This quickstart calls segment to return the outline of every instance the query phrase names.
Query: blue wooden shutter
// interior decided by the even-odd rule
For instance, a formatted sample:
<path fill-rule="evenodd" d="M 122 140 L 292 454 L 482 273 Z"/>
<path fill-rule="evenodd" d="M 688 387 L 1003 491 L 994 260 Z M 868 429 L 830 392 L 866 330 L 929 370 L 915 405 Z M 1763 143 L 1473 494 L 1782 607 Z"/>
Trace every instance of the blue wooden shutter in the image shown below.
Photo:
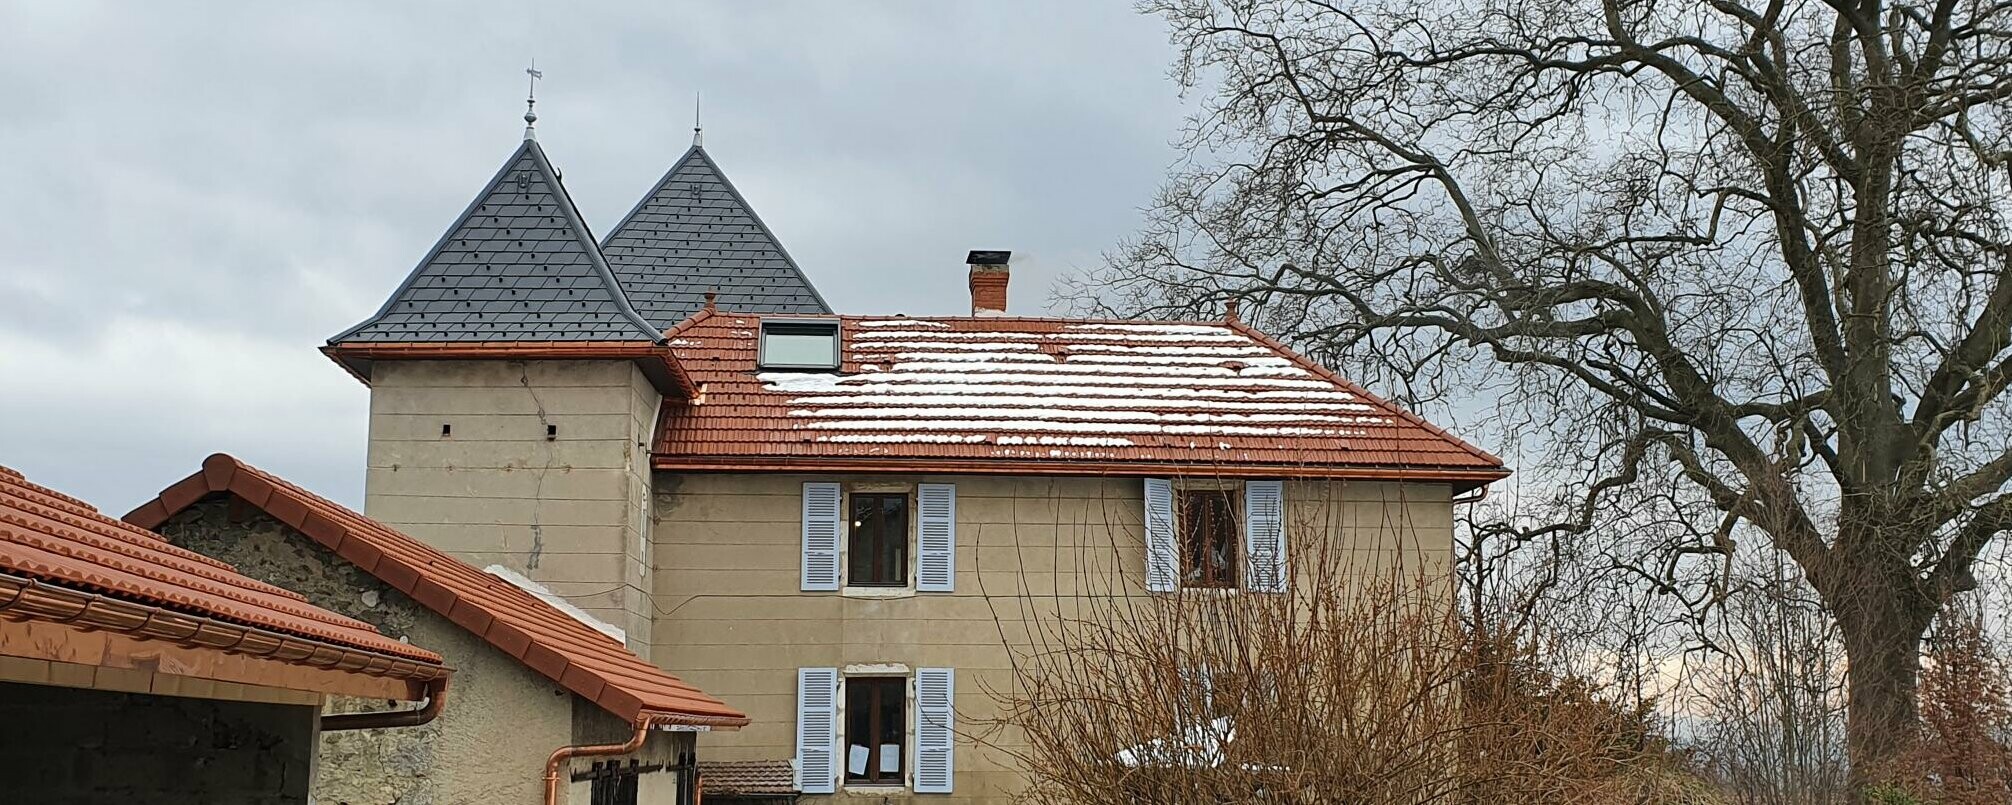
<path fill-rule="evenodd" d="M 954 731 L 954 668 L 918 668 L 916 672 L 915 761 L 914 791 L 918 793 L 951 793 L 953 789 Z"/>
<path fill-rule="evenodd" d="M 927 592 L 954 592 L 955 568 L 955 486 L 951 484 L 919 484 L 917 488 L 918 528 L 918 559 L 917 590 Z"/>
<path fill-rule="evenodd" d="M 1175 534 L 1173 491 L 1170 479 L 1144 479 L 1144 515 L 1146 554 L 1146 587 L 1151 592 L 1171 592 L 1176 589 L 1179 563 L 1178 547 Z"/>
<path fill-rule="evenodd" d="M 833 591 L 839 588 L 839 548 L 844 523 L 840 485 L 836 483 L 804 483 L 802 489 L 802 558 L 801 589 L 807 591 Z"/>
<path fill-rule="evenodd" d="M 836 668 L 799 668 L 798 673 L 798 694 L 796 730 L 795 785 L 802 793 L 834 793 L 837 776 L 836 756 L 837 698 L 838 673 Z"/>
<path fill-rule="evenodd" d="M 1287 589 L 1288 569 L 1283 513 L 1283 482 L 1276 480 L 1245 482 L 1244 539 L 1246 589 L 1259 592 L 1283 592 Z"/>

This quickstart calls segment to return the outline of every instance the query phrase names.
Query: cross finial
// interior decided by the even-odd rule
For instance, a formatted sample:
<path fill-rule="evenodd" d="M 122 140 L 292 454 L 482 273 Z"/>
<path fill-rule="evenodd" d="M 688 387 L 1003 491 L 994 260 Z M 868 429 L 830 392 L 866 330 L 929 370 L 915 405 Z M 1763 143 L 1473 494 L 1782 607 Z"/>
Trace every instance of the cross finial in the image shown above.
<path fill-rule="evenodd" d="M 535 140 L 535 125 L 537 118 L 535 111 L 535 93 L 536 83 L 542 76 L 542 72 L 535 67 L 535 58 L 525 71 L 529 77 L 529 89 L 527 95 L 527 110 L 524 116 L 526 127 L 524 135 L 525 140 Z"/>
<path fill-rule="evenodd" d="M 702 147 L 702 129 L 700 113 L 700 96 L 698 92 L 695 92 L 694 99 L 694 106 L 693 147 Z"/>

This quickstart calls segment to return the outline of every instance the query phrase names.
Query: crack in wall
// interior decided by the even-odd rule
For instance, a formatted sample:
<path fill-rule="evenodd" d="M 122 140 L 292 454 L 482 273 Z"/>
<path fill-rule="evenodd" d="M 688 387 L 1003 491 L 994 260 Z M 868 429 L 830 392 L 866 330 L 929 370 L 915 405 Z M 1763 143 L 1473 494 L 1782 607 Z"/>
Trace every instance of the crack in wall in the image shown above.
<path fill-rule="evenodd" d="M 532 499 L 530 531 L 532 539 L 532 544 L 526 558 L 525 572 L 537 570 L 541 562 L 543 549 L 542 520 L 543 491 L 546 479 L 554 463 L 556 454 L 556 441 L 548 438 L 544 446 L 545 457 L 543 466 L 538 469 Z M 528 378 L 528 364 L 519 360 L 520 382 L 534 403 L 535 413 L 541 427 L 541 433 L 550 433 L 552 427 L 546 408 Z"/>

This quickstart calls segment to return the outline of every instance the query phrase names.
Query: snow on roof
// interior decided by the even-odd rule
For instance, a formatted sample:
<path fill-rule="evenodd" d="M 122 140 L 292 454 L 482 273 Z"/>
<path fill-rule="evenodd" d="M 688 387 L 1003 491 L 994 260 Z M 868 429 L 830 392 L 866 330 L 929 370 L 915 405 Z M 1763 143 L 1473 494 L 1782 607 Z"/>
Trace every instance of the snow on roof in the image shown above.
<path fill-rule="evenodd" d="M 500 565 L 490 565 L 484 568 L 484 572 L 503 580 L 527 592 L 571 617 L 620 643 L 626 644 L 625 630 L 597 618 L 535 581 L 507 567 Z"/>
<path fill-rule="evenodd" d="M 843 362 L 837 371 L 763 371 L 754 365 L 760 317 L 714 310 L 674 328 L 671 346 L 704 393 L 691 405 L 667 405 L 656 457 L 659 466 L 706 463 L 701 458 L 795 462 L 817 457 L 1204 464 L 1207 471 L 1264 465 L 1281 474 L 1309 474 L 1307 468 L 1392 467 L 1463 473 L 1480 482 L 1504 474 L 1499 461 L 1338 377 L 1239 323 L 1087 321 L 1045 318 L 979 317 L 927 321 L 902 317 L 841 317 Z"/>

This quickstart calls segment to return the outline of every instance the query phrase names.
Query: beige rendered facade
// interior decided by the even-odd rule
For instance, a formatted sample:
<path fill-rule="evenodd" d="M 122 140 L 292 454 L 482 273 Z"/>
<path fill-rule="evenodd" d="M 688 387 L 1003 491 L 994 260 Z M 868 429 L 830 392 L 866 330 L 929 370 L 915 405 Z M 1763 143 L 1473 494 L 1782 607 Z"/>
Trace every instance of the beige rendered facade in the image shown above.
<path fill-rule="evenodd" d="M 1145 592 L 1144 480 L 1137 477 L 1057 477 L 910 473 L 651 472 L 650 443 L 662 398 L 638 370 L 624 361 L 380 361 L 373 366 L 366 514 L 480 567 L 498 563 L 524 573 L 592 614 L 626 630 L 629 647 L 658 665 L 746 712 L 754 723 L 738 731 L 706 734 L 697 743 L 705 760 L 787 760 L 796 756 L 800 669 L 836 669 L 840 678 L 901 677 L 907 681 L 907 713 L 914 717 L 917 669 L 949 669 L 954 673 L 956 732 L 951 793 L 914 793 L 914 734 L 908 734 L 906 782 L 899 786 L 839 786 L 832 800 L 1012 802 L 1022 782 L 1010 759 L 977 739 L 1011 745 L 1015 739 L 989 724 L 997 710 L 990 692 L 1011 685 L 1009 650 L 1024 645 L 1027 621 L 1059 599 Z M 836 483 L 845 493 L 914 494 L 921 483 L 955 487 L 955 578 L 952 592 L 916 591 L 916 523 L 909 523 L 908 587 L 802 590 L 805 484 Z M 1323 543 L 1364 573 L 1398 569 L 1442 573 L 1451 560 L 1453 488 L 1447 483 L 1287 479 L 1284 489 L 1286 531 L 1294 556 Z M 1238 480 L 1174 478 L 1175 485 L 1236 485 Z M 835 721 L 843 735 L 843 694 Z"/>
<path fill-rule="evenodd" d="M 631 362 L 611 360 L 504 361 L 378 361 L 372 366 L 365 514 L 479 567 L 502 565 L 527 576 L 628 635 L 628 647 L 647 658 L 652 610 L 649 443 L 662 396 Z"/>
<path fill-rule="evenodd" d="M 909 676 L 912 713 L 916 668 L 954 668 L 957 728 L 952 794 L 915 794 L 911 787 L 841 786 L 832 800 L 1013 803 L 1021 779 L 1008 757 L 974 739 L 1013 744 L 1014 738 L 987 724 L 997 711 L 989 692 L 1010 686 L 1009 646 L 1023 646 L 1028 620 L 1082 595 L 1145 594 L 1142 479 L 928 475 L 689 474 L 664 472 L 657 475 L 653 523 L 657 616 L 652 657 L 661 666 L 744 710 L 754 721 L 747 729 L 701 737 L 701 754 L 708 760 L 788 759 L 796 750 L 798 668 L 828 666 L 844 676 Z M 837 482 L 848 492 L 914 491 L 917 484 L 952 484 L 956 490 L 956 578 L 953 593 L 842 587 L 837 593 L 800 591 L 803 484 Z M 1342 560 L 1366 573 L 1398 569 L 1443 572 L 1452 555 L 1452 499 L 1448 484 L 1289 480 L 1285 493 L 1291 551 L 1307 551 L 1320 539 L 1346 554 Z M 1190 479 L 1201 484 L 1237 483 L 1213 479 Z"/>

